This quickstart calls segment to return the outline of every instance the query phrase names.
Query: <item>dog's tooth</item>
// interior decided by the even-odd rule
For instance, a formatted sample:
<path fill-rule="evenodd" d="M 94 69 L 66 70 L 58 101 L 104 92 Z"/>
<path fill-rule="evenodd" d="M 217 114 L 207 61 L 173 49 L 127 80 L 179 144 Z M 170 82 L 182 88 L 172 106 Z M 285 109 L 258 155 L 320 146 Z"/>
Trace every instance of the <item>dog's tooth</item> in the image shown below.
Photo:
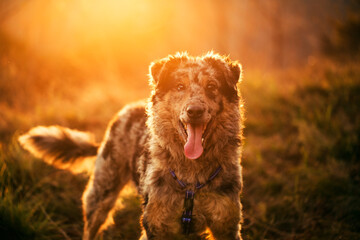
<path fill-rule="evenodd" d="M 204 138 L 202 138 L 202 144 L 204 142 Z"/>

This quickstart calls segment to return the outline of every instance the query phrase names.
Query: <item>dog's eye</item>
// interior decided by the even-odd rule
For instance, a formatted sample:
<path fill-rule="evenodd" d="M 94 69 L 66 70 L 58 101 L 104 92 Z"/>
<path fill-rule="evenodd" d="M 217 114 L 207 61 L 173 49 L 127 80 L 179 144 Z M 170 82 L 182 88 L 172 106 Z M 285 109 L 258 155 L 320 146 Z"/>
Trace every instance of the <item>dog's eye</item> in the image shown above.
<path fill-rule="evenodd" d="M 218 87 L 213 83 L 208 83 L 206 87 L 207 90 L 213 91 Z"/>
<path fill-rule="evenodd" d="M 177 86 L 177 90 L 180 91 L 184 90 L 185 88 L 184 84 L 178 84 Z"/>

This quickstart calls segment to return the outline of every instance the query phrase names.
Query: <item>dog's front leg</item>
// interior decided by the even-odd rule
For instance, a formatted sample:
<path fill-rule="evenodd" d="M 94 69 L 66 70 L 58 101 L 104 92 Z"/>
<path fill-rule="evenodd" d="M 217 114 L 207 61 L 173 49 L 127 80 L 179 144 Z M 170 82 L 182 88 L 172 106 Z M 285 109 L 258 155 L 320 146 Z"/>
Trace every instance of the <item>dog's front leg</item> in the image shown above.
<path fill-rule="evenodd" d="M 110 156 L 104 156 L 103 154 L 99 154 L 96 163 L 95 171 L 89 182 L 86 190 L 83 196 L 83 209 L 85 222 L 83 240 L 90 240 L 94 239 L 100 227 L 104 222 L 107 217 L 110 210 L 112 209 L 120 191 L 130 178 L 129 170 L 127 169 L 126 164 L 119 164 L 118 159 L 114 159 Z"/>
<path fill-rule="evenodd" d="M 150 240 L 155 239 L 178 239 L 178 236 L 181 231 L 180 219 L 181 213 L 181 206 L 179 209 L 180 204 L 172 199 L 171 198 L 171 194 L 168 196 L 156 196 L 152 198 L 150 196 L 148 203 L 144 206 L 144 210 L 142 218 L 142 225 L 145 231 L 140 239 L 142 240 L 146 239 Z"/>
<path fill-rule="evenodd" d="M 209 204 L 211 211 L 208 212 L 208 218 L 210 219 L 209 223 L 209 227 L 215 239 L 228 240 L 242 240 L 240 232 L 241 228 L 240 222 L 241 218 L 241 207 L 240 198 L 236 195 L 231 197 L 227 196 L 219 196 L 215 198 L 211 204 Z"/>

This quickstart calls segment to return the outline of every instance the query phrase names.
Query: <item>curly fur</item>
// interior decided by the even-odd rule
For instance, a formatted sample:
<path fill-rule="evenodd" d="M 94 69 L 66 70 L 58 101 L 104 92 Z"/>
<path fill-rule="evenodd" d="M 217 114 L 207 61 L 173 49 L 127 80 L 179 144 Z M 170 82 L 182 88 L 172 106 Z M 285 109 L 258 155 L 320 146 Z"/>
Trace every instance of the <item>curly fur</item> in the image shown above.
<path fill-rule="evenodd" d="M 238 88 L 241 77 L 241 65 L 226 57 L 211 52 L 201 57 L 192 57 L 185 53 L 179 53 L 154 62 L 150 66 L 150 84 L 153 90 L 148 101 L 129 105 L 119 112 L 110 123 L 105 138 L 98 150 L 96 145 L 87 134 L 59 127 L 36 128 L 19 138 L 26 149 L 38 156 L 55 160 L 50 162 L 74 163 L 79 158 L 97 154 L 94 170 L 83 196 L 83 205 L 85 225 L 83 239 L 94 239 L 113 206 L 121 189 L 131 180 L 135 182 L 144 200 L 143 215 L 141 219 L 143 230 L 141 239 L 202 239 L 205 232 L 210 233 L 212 239 L 241 239 L 241 211 L 240 194 L 242 186 L 241 164 L 240 166 L 243 121 L 242 102 Z M 195 160 L 189 158 L 183 153 L 187 135 L 182 125 L 190 122 L 188 110 L 193 105 L 200 107 L 205 111 L 197 121 L 207 127 L 202 137 L 203 153 Z M 169 169 L 173 170 L 178 178 L 186 182 L 187 188 L 195 191 L 193 228 L 190 235 L 183 235 L 180 218 L 182 214 L 184 201 L 184 191 L 170 175 Z M 222 171 L 202 189 L 196 191 L 195 183 L 204 183 L 218 166 L 222 166 Z"/>

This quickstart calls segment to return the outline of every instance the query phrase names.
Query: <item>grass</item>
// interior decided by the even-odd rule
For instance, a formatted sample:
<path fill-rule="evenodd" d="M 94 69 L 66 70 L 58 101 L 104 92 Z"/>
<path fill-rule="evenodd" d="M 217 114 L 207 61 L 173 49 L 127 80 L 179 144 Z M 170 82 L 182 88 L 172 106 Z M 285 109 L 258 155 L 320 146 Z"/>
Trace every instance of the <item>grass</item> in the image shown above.
<path fill-rule="evenodd" d="M 0 183 L 1 196 L 0 201 L 0 226 L 1 234 L 3 239 L 53 239 L 80 238 L 82 225 L 82 218 L 80 197 L 86 183 L 86 178 L 83 176 L 76 176 L 64 171 L 60 171 L 49 166 L 40 161 L 33 158 L 23 151 L 14 139 L 11 144 L 2 148 L 0 159 L 0 168 L 1 170 Z"/>
<path fill-rule="evenodd" d="M 245 99 L 249 100 L 247 128 L 245 134 L 247 138 L 243 163 L 245 171 L 244 180 L 245 185 L 243 195 L 245 218 L 244 234 L 250 239 L 360 239 L 360 191 L 359 187 L 360 174 L 359 170 L 360 124 L 360 68 L 356 66 L 331 66 L 315 66 L 316 73 L 297 70 L 297 86 L 291 90 L 284 91 L 281 87 L 286 79 L 279 77 L 275 84 L 275 90 L 265 96 L 265 105 L 260 102 L 250 103 L 255 91 L 264 93 L 268 87 L 263 83 L 259 89 L 254 89 L 254 85 L 250 83 L 244 86 Z M 252 109 L 257 109 L 255 113 L 251 113 Z"/>
<path fill-rule="evenodd" d="M 360 239 L 360 69 L 359 64 L 347 65 L 318 63 L 308 67 L 280 73 L 265 74 L 253 71 L 245 72 L 245 79 L 241 86 L 246 106 L 246 123 L 243 165 L 244 169 L 244 189 L 242 196 L 244 215 L 243 233 L 244 239 Z M 88 178 L 86 175 L 73 175 L 66 171 L 55 169 L 34 158 L 20 148 L 15 139 L 19 133 L 39 124 L 58 124 L 95 132 L 99 141 L 110 116 L 127 101 L 144 97 L 145 88 L 130 98 L 103 97 L 85 98 L 82 93 L 79 101 L 76 97 L 77 91 L 88 92 L 81 80 L 72 89 L 64 88 L 55 80 L 50 90 L 41 85 L 21 84 L 28 74 L 35 78 L 37 73 L 30 69 L 18 69 L 15 75 L 2 69 L 1 78 L 13 79 L 13 82 L 1 82 L 0 91 L 8 94 L 1 97 L 0 112 L 0 230 L 2 239 L 80 239 L 83 229 L 81 203 L 80 199 Z M 140 198 L 133 193 L 122 197 L 122 207 L 114 214 L 114 224 L 107 228 L 100 239 L 136 239 L 140 233 L 138 220 L 141 213 Z M 72 72 L 63 69 L 62 74 L 69 77 Z M 61 94 L 54 97 L 54 86 Z M 93 82 L 88 82 L 92 88 L 97 85 Z M 21 92 L 17 93 L 18 86 L 22 86 Z M 39 95 L 50 100 L 45 102 Z M 24 94 L 31 99 L 28 103 Z M 101 94 L 93 89 L 92 93 Z"/>

